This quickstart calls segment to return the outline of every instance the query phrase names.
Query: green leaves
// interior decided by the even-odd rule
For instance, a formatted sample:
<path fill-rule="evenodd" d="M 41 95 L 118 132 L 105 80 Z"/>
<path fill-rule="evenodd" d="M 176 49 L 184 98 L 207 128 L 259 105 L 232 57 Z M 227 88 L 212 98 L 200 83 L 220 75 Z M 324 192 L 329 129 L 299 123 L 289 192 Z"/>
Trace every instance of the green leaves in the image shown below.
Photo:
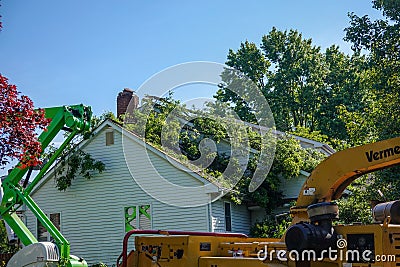
<path fill-rule="evenodd" d="M 248 187 L 256 169 L 262 144 L 260 134 L 250 127 L 245 127 L 244 132 L 235 130 L 235 119 L 226 120 L 226 106 L 222 107 L 222 103 L 209 104 L 209 110 L 189 110 L 170 96 L 165 99 L 155 99 L 149 98 L 145 100 L 145 105 L 133 113 L 132 120 L 139 123 L 126 124 L 127 128 L 139 134 L 145 133 L 145 140 L 174 157 L 180 159 L 182 163 L 196 164 L 196 170 L 201 169 L 203 176 L 225 188 L 230 188 L 239 181 L 229 194 L 230 198 L 237 203 L 252 203 L 264 207 L 268 212 L 283 203 L 283 197 L 280 187 L 280 179 L 291 179 L 299 176 L 301 170 L 310 171 L 324 156 L 314 151 L 302 149 L 298 141 L 288 136 L 281 138 L 277 143 L 275 161 L 270 172 L 265 172 L 266 178 L 260 187 L 255 192 L 249 192 Z M 240 173 L 243 163 L 239 161 L 240 156 L 235 159 L 231 154 L 240 152 L 235 146 L 237 142 L 241 144 L 248 143 L 253 150 L 243 174 Z M 206 139 L 210 139 L 221 149 L 213 152 L 207 147 L 201 149 L 201 143 Z M 174 124 L 170 117 L 179 117 L 182 125 Z M 146 124 L 145 129 L 138 129 L 138 124 Z M 264 141 L 264 146 L 273 145 Z M 206 157 L 202 162 L 198 159 L 202 157 Z M 197 114 L 191 119 L 191 113 Z M 173 145 L 168 139 L 174 139 Z M 268 139 L 267 134 L 262 137 Z M 231 138 L 232 131 L 235 136 Z M 222 117 L 215 116 L 217 114 Z"/>
<path fill-rule="evenodd" d="M 279 187 L 282 179 L 293 179 L 299 176 L 301 170 L 309 172 L 321 161 L 326 157 L 323 154 L 312 149 L 305 149 L 301 147 L 299 141 L 289 136 L 283 136 L 277 140 L 275 157 L 272 167 L 261 186 L 254 192 L 248 192 L 247 187 L 249 183 L 257 161 L 257 155 L 250 159 L 245 175 L 236 187 L 237 191 L 231 195 L 233 201 L 240 203 L 244 202 L 263 207 L 268 213 L 284 203 L 284 196 Z"/>
<path fill-rule="evenodd" d="M 368 16 L 359 17 L 353 13 L 349 14 L 350 20 L 350 26 L 345 29 L 346 35 L 345 40 L 350 41 L 353 45 L 353 49 L 356 51 L 364 50 L 368 54 L 366 75 L 362 78 L 368 89 L 366 94 L 368 98 L 361 99 L 362 102 L 368 103 L 361 114 L 356 114 L 364 120 L 366 125 L 371 124 L 371 128 L 375 131 L 378 139 L 384 139 L 400 135 L 400 122 L 397 115 L 400 110 L 399 96 L 400 90 L 400 22 L 399 18 L 400 10 L 400 5 L 398 0 L 393 1 L 385 0 L 373 0 L 374 8 L 381 10 L 386 19 L 379 19 L 372 22 Z"/>
<path fill-rule="evenodd" d="M 10 244 L 8 238 L 7 230 L 6 229 L 4 220 L 1 220 L 0 223 L 0 253 L 4 254 L 9 253 L 16 253 L 20 248 L 18 243 L 16 242 L 14 244 Z M 0 266 L 6 266 L 4 265 L 6 264 L 2 265 L 0 262 Z M 13 240 L 16 241 L 17 241 L 18 240 Z"/>
<path fill-rule="evenodd" d="M 281 238 L 284 234 L 286 230 L 290 225 L 290 218 L 285 219 L 287 220 L 282 220 L 278 222 L 270 218 L 269 218 L 261 222 L 258 222 L 253 225 L 250 230 L 250 235 L 253 237 L 275 238 Z"/>
<path fill-rule="evenodd" d="M 241 43 L 240 48 L 236 53 L 230 48 L 227 58 L 227 65 L 234 67 L 243 73 L 259 86 L 263 88 L 264 84 L 265 74 L 271 64 L 265 57 L 260 49 L 253 43 L 246 41 L 243 43 Z"/>
<path fill-rule="evenodd" d="M 322 54 L 319 53 L 320 48 L 313 45 L 311 39 L 304 39 L 300 33 L 294 30 L 281 32 L 274 27 L 268 35 L 263 36 L 261 46 L 266 56 L 273 64 L 274 68 L 267 74 L 268 82 L 264 90 L 273 111 L 278 129 L 286 131 L 297 125 L 309 127 L 312 129 L 315 127 L 315 113 L 319 107 L 323 85 L 323 79 L 326 73 L 326 69 L 322 61 Z"/>
<path fill-rule="evenodd" d="M 343 118 L 339 116 L 338 105 L 344 105 L 350 112 L 360 110 L 365 107 L 359 101 L 365 91 L 363 85 L 360 81 L 366 65 L 364 57 L 357 55 L 350 57 L 339 51 L 338 46 L 333 46 L 327 49 L 325 53 L 320 52 L 320 47 L 313 45 L 312 40 L 303 38 L 302 34 L 295 30 L 281 31 L 274 28 L 267 34 L 263 36 L 260 47 L 247 41 L 243 42 L 237 51 L 229 50 L 226 64 L 241 71 L 257 84 L 268 101 L 275 118 L 277 129 L 283 131 L 290 131 L 296 127 L 310 128 L 311 131 L 320 131 L 333 140 L 340 139 L 350 143 Z M 225 84 L 217 93 L 215 98 L 231 105 L 240 118 L 249 122 L 256 122 L 252 112 L 257 112 L 258 107 L 253 106 L 229 90 L 235 81 L 227 73 L 221 76 Z M 244 94 L 247 91 L 243 85 Z"/>
<path fill-rule="evenodd" d="M 101 262 L 94 264 L 89 267 L 109 267 L 107 265 Z"/>
<path fill-rule="evenodd" d="M 69 187 L 71 186 L 73 180 L 79 175 L 83 177 L 88 180 L 93 177 L 93 172 L 96 171 L 101 174 L 105 169 L 105 165 L 103 162 L 93 159 L 90 154 L 89 154 L 79 149 L 76 151 L 70 151 L 70 154 L 61 160 L 60 164 L 56 167 L 55 174 L 55 181 L 57 189 L 61 191 L 65 191 Z"/>
<path fill-rule="evenodd" d="M 345 29 L 346 36 L 345 40 L 351 42 L 354 51 L 366 54 L 364 58 L 358 57 L 361 63 L 358 67 L 360 71 L 352 75 L 358 79 L 356 84 L 360 91 L 353 90 L 347 87 L 348 95 L 355 94 L 359 95 L 352 101 L 359 104 L 359 108 L 343 103 L 337 107 L 339 116 L 344 123 L 349 139 L 353 145 L 357 145 L 390 138 L 400 135 L 400 121 L 398 115 L 400 111 L 400 80 L 399 76 L 400 68 L 400 2 L 396 0 L 373 0 L 373 7 L 382 11 L 385 18 L 372 21 L 368 15 L 360 17 L 353 13 L 349 14 L 350 26 Z M 367 223 L 372 221 L 371 214 L 371 201 L 385 201 L 398 199 L 400 195 L 399 168 L 395 167 L 372 173 L 358 180 L 349 187 L 351 193 L 348 197 L 338 201 L 340 209 L 340 220 L 345 223 L 350 223 L 356 221 Z M 378 193 L 378 189 L 384 193 L 384 199 Z"/>

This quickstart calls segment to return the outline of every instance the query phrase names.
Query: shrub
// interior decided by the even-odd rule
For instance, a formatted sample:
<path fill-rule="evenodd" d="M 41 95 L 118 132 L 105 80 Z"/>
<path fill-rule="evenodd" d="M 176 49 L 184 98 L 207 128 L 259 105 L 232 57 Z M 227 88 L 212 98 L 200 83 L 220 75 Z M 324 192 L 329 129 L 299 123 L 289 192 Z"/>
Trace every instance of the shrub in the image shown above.
<path fill-rule="evenodd" d="M 277 222 L 276 220 L 271 218 L 268 218 L 264 220 L 265 221 L 255 223 L 251 228 L 250 231 L 250 235 L 253 237 L 260 237 L 277 238 L 281 238 L 290 224 L 290 220 L 282 220 Z"/>

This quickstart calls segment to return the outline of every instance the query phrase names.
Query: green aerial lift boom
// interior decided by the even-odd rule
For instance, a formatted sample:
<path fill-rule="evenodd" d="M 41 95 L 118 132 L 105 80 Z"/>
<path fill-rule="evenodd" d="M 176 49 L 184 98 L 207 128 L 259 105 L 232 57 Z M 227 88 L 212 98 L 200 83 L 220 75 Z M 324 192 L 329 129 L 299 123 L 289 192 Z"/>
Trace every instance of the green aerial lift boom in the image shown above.
<path fill-rule="evenodd" d="M 68 131 L 69 133 L 66 139 L 51 157 L 42 167 L 40 171 L 26 188 L 19 184 L 30 168 L 21 168 L 18 166 L 12 170 L 2 183 L 2 196 L 0 208 L 0 212 L 1 216 L 19 238 L 25 247 L 13 256 L 9 262 L 8 267 L 20 267 L 25 266 L 30 267 L 49 266 L 72 267 L 86 267 L 87 263 L 81 258 L 70 255 L 70 244 L 33 200 L 29 194 L 56 160 L 61 153 L 76 135 L 80 133 L 84 133 L 89 131 L 92 113 L 91 108 L 83 105 L 74 105 L 49 108 L 45 108 L 45 117 L 51 119 L 51 121 L 46 130 L 40 134 L 39 139 L 43 151 L 61 130 Z M 16 213 L 17 209 L 24 204 L 35 215 L 40 222 L 47 230 L 54 240 L 54 243 L 46 242 L 39 242 L 20 219 Z"/>

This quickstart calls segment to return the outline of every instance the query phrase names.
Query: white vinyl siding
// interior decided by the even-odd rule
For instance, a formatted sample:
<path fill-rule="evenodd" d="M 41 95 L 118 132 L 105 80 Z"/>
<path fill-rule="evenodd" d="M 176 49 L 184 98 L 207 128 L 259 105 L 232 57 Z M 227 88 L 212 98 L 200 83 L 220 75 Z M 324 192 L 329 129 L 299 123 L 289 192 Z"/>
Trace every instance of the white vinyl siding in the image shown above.
<path fill-rule="evenodd" d="M 153 198 L 147 194 L 136 184 L 127 167 L 122 148 L 122 134 L 118 131 L 114 131 L 114 145 L 106 146 L 105 131 L 101 130 L 83 149 L 92 155 L 94 159 L 100 160 L 105 164 L 106 170 L 100 174 L 95 174 L 92 179 L 86 180 L 80 177 L 76 178 L 65 192 L 61 192 L 56 189 L 53 178 L 48 179 L 32 196 L 42 210 L 48 214 L 62 210 L 62 232 L 71 245 L 71 254 L 85 258 L 90 265 L 101 261 L 112 267 L 122 250 L 122 241 L 125 234 L 124 215 L 124 207 L 145 204 L 150 204 L 152 211 L 152 229 L 195 231 L 209 231 L 208 209 L 207 205 L 195 207 L 181 208 L 165 204 Z M 194 187 L 202 184 L 192 176 L 184 171 L 178 169 L 166 160 L 153 152 L 149 152 L 149 156 L 154 164 L 161 168 L 164 176 L 170 178 L 173 183 Z M 36 219 L 31 212 L 27 211 L 27 225 L 34 235 L 37 236 Z M 148 166 L 141 164 L 140 159 L 134 167 L 144 177 L 151 180 L 148 170 Z M 173 192 L 164 192 L 186 201 L 190 201 L 190 196 L 178 195 Z M 132 148 L 141 145 L 132 141 Z M 204 195 L 204 199 L 208 199 L 208 195 Z"/>
<path fill-rule="evenodd" d="M 212 231 L 217 232 L 225 232 L 224 210 L 223 207 L 223 201 L 219 200 L 216 201 L 211 204 L 212 208 Z"/>
<path fill-rule="evenodd" d="M 250 216 L 250 212 L 245 205 L 237 205 L 233 203 L 230 203 L 231 215 L 231 225 L 232 229 L 230 232 L 249 234 L 250 230 L 250 222 L 251 218 Z M 218 200 L 212 203 L 212 228 L 214 232 L 226 232 L 225 217 L 225 206 L 226 200 Z"/>
<path fill-rule="evenodd" d="M 299 194 L 299 191 L 302 187 L 307 178 L 305 175 L 301 174 L 299 176 L 294 178 L 290 179 L 281 178 L 280 181 L 281 183 L 279 188 L 283 193 L 285 199 L 297 199 Z"/>
<path fill-rule="evenodd" d="M 250 232 L 250 222 L 251 218 L 250 216 L 250 212 L 246 206 L 247 205 L 239 205 L 232 203 L 231 204 L 231 210 L 232 216 L 231 214 L 232 220 L 232 232 L 239 233 L 249 234 Z"/>

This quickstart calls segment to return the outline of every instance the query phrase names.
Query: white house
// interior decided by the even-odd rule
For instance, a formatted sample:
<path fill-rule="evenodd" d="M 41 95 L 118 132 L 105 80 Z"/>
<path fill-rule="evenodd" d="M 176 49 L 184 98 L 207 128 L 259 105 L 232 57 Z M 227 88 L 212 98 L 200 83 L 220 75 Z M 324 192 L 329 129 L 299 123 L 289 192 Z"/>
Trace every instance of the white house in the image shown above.
<path fill-rule="evenodd" d="M 248 233 L 251 223 L 250 213 L 245 205 L 236 205 L 228 201 L 220 199 L 210 203 L 211 198 L 221 193 L 221 189 L 206 180 L 200 176 L 186 171 L 179 163 L 162 152 L 143 142 L 131 132 L 124 131 L 121 126 L 107 119 L 96 130 L 93 137 L 81 144 L 81 149 L 91 154 L 93 158 L 100 160 L 105 164 L 106 170 L 100 174 L 95 174 L 91 180 L 86 180 L 78 176 L 64 193 L 57 190 L 54 183 L 54 171 L 49 171 L 38 186 L 31 193 L 32 197 L 71 243 L 71 254 L 85 258 L 90 265 L 101 261 L 111 266 L 115 263 L 122 249 L 122 242 L 125 232 L 133 228 L 171 230 L 198 231 L 222 231 Z M 142 150 L 144 145 L 151 162 L 162 174 L 166 181 L 182 187 L 188 190 L 169 191 L 160 179 L 155 177 L 144 157 L 130 152 Z M 51 240 L 47 233 L 30 211 L 26 211 L 25 217 L 27 226 L 40 241 Z M 161 185 L 165 195 L 148 195 L 148 191 L 160 189 Z M 126 161 L 123 153 L 133 156 L 130 160 Z M 141 179 L 135 180 L 130 171 L 134 169 L 134 176 Z M 189 190 L 197 186 L 198 190 Z M 184 207 L 176 203 L 185 203 Z"/>
<path fill-rule="evenodd" d="M 124 130 L 119 124 L 107 119 L 95 131 L 93 137 L 80 144 L 80 148 L 97 160 L 101 160 L 107 168 L 102 174 L 95 174 L 91 181 L 78 176 L 64 193 L 57 190 L 54 183 L 54 170 L 50 170 L 32 192 L 31 196 L 71 243 L 71 254 L 85 258 L 90 265 L 101 261 L 112 267 L 122 250 L 122 241 L 125 233 L 131 229 L 149 229 L 195 231 L 238 232 L 248 234 L 253 223 L 265 217 L 265 210 L 259 207 L 249 207 L 245 205 L 237 205 L 224 198 L 213 201 L 224 190 L 196 173 L 190 172 L 178 161 L 143 141 L 131 132 Z M 295 199 L 308 174 L 303 171 L 298 179 L 283 180 L 281 188 L 286 199 Z M 29 210 L 25 212 L 25 218 L 27 226 L 39 241 L 51 240 L 48 234 Z M 333 149 L 324 144 L 296 136 L 303 147 L 312 147 L 328 155 L 333 154 Z M 132 97 L 132 90 L 125 89 L 118 97 L 117 111 L 122 114 L 125 110 Z M 285 134 L 277 131 L 276 135 Z M 138 105 L 138 99 L 133 102 Z"/>

